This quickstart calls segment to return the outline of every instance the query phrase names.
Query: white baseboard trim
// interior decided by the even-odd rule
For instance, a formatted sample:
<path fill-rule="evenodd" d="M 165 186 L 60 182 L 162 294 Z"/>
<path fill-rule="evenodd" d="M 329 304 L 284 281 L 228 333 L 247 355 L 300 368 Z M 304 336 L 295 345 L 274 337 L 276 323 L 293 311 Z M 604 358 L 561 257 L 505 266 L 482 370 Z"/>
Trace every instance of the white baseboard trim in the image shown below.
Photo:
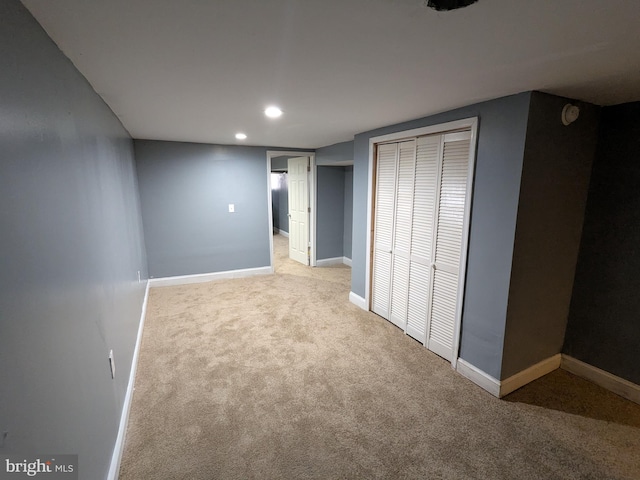
<path fill-rule="evenodd" d="M 283 230 L 282 230 L 275 228 L 274 227 L 273 232 L 274 234 L 278 234 L 283 236 L 285 237 L 289 237 L 289 233 Z"/>
<path fill-rule="evenodd" d="M 345 256 L 344 258 L 343 256 L 343 263 L 348 266 L 351 267 L 352 265 L 352 259 Z"/>
<path fill-rule="evenodd" d="M 461 358 L 458 358 L 456 367 L 456 371 L 494 396 L 499 397 L 500 395 L 500 381 L 498 380 Z"/>
<path fill-rule="evenodd" d="M 368 308 L 366 300 L 358 295 L 351 291 L 349 294 L 349 301 L 357 306 L 362 309 L 368 311 Z"/>
<path fill-rule="evenodd" d="M 138 359 L 141 344 L 150 286 L 150 282 L 147 281 L 144 298 L 142 306 L 137 337 L 132 360 L 129 379 L 122 410 L 118 432 L 113 452 L 107 479 L 110 480 L 117 480 L 121 461 L 124 450 L 126 433 L 133 396 Z"/>
<path fill-rule="evenodd" d="M 223 279 L 240 278 L 257 275 L 270 274 L 275 273 L 272 266 L 261 267 L 209 273 L 159 278 L 150 279 L 149 282 L 152 287 L 172 286 L 177 285 L 200 283 Z"/>
<path fill-rule="evenodd" d="M 331 258 L 323 259 L 318 259 L 316 262 L 316 266 L 319 267 L 326 267 L 336 265 L 340 265 L 344 264 L 344 258 L 346 257 L 335 257 Z"/>
<path fill-rule="evenodd" d="M 458 359 L 456 369 L 459 373 L 467 378 L 496 397 L 500 398 L 537 379 L 559 368 L 563 369 L 602 387 L 635 403 L 640 404 L 640 385 L 634 383 L 564 354 L 556 354 L 502 381 L 496 379 L 461 358 Z"/>
<path fill-rule="evenodd" d="M 563 354 L 561 362 L 561 368 L 580 377 L 592 382 L 635 403 L 640 404 L 640 385 L 634 383 L 567 355 Z"/>
<path fill-rule="evenodd" d="M 506 379 L 501 381 L 500 384 L 499 396 L 500 398 L 537 379 L 559 368 L 561 364 L 561 354 L 556 354 Z"/>

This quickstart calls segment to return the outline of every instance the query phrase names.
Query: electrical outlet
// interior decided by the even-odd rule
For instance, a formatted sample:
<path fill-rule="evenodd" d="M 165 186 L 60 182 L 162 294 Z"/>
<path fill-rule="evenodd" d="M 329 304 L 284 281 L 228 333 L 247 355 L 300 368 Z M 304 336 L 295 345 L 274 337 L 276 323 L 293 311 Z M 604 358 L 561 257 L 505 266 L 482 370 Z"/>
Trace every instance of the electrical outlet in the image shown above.
<path fill-rule="evenodd" d="M 115 377 L 115 366 L 113 350 L 110 350 L 108 359 L 109 359 L 110 370 L 112 379 L 116 378 Z"/>
<path fill-rule="evenodd" d="M 139 269 L 137 272 L 138 283 L 142 282 L 141 281 L 141 273 Z"/>
<path fill-rule="evenodd" d="M 229 203 L 228 208 L 229 213 L 233 213 L 235 212 L 235 208 L 234 204 L 230 204 Z"/>

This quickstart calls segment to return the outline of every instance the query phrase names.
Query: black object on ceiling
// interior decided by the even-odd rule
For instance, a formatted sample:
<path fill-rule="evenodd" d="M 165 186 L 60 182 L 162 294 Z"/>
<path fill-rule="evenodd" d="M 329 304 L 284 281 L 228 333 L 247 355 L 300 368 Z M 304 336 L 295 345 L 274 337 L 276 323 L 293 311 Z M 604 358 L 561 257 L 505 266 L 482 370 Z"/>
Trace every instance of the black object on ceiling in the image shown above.
<path fill-rule="evenodd" d="M 478 1 L 479 0 L 427 0 L 427 6 L 434 9 L 438 11 L 447 11 L 461 8 L 466 7 Z"/>

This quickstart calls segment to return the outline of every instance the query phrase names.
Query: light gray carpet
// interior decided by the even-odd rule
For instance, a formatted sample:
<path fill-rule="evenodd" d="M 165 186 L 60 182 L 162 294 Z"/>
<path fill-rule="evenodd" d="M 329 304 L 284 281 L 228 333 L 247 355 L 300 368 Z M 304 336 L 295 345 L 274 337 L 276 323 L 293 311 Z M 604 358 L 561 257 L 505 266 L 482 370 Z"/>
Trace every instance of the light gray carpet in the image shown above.
<path fill-rule="evenodd" d="M 373 478 L 488 479 L 640 479 L 640 407 L 563 371 L 557 371 L 499 401 L 452 370 L 451 366 L 381 318 L 348 303 L 350 269 L 345 267 L 314 269 L 296 264 L 286 258 L 286 238 L 276 235 L 276 275 L 152 289 L 150 297 L 120 479 L 174 478 L 179 479 Z"/>

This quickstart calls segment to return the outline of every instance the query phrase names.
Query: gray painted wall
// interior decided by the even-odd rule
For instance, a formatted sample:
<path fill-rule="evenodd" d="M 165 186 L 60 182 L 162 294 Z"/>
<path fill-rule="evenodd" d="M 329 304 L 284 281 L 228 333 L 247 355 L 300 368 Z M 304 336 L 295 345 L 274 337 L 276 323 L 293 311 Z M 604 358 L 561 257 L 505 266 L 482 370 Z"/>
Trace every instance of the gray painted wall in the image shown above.
<path fill-rule="evenodd" d="M 135 140 L 135 149 L 149 268 L 149 273 L 153 278 L 206 273 L 270 266 L 269 237 L 271 230 L 268 217 L 266 147 L 229 146 L 143 140 Z M 229 213 L 228 204 L 235 204 L 235 213 Z"/>
<path fill-rule="evenodd" d="M 501 377 L 506 378 L 561 352 L 565 334 L 587 196 L 590 172 L 596 150 L 599 108 L 591 105 L 533 91 L 530 106 L 517 220 Z M 561 121 L 561 113 L 564 105 L 569 102 L 580 106 L 580 117 L 575 123 L 565 127 Z"/>
<path fill-rule="evenodd" d="M 354 141 L 348 141 L 316 149 L 316 165 L 332 165 L 332 164 L 349 162 L 353 161 L 354 155 Z"/>
<path fill-rule="evenodd" d="M 271 171 L 277 171 L 286 172 L 288 169 L 288 159 L 297 157 L 283 156 L 278 157 L 273 157 L 271 160 Z"/>
<path fill-rule="evenodd" d="M 351 258 L 351 244 L 353 189 L 353 166 L 344 167 L 344 164 L 353 164 L 354 146 L 354 141 L 348 141 L 316 149 L 316 161 L 318 173 L 317 186 L 318 190 L 317 243 L 317 259 L 333 258 L 345 256 Z"/>
<path fill-rule="evenodd" d="M 519 194 L 529 106 L 531 93 L 527 92 L 458 109 L 429 117 L 390 126 L 356 135 L 354 149 L 352 291 L 361 297 L 365 296 L 365 275 L 367 224 L 369 143 L 371 137 L 477 116 L 479 120 L 477 153 L 469 247 L 460 354 L 462 358 L 496 378 L 500 378 L 507 306 Z"/>
<path fill-rule="evenodd" d="M 597 157 L 592 172 L 583 233 L 568 324 L 563 352 L 583 361 L 640 385 L 640 322 L 637 317 L 640 310 L 640 213 L 640 102 L 603 108 Z"/>
<path fill-rule="evenodd" d="M 272 211 L 274 228 L 287 233 L 289 229 L 288 208 L 288 173 L 279 173 L 279 189 L 272 189 Z"/>
<path fill-rule="evenodd" d="M 345 172 L 344 167 L 317 166 L 317 218 L 316 255 L 318 260 L 343 256 L 344 244 Z"/>
<path fill-rule="evenodd" d="M 345 174 L 344 179 L 344 222 L 343 231 L 343 255 L 350 259 L 352 254 L 352 233 L 353 211 L 353 166 L 349 166 L 344 169 Z"/>
<path fill-rule="evenodd" d="M 0 452 L 15 452 L 27 455 L 50 453 L 78 454 L 82 478 L 99 479 L 106 477 L 117 434 L 138 329 L 145 284 L 137 281 L 137 270 L 147 277 L 132 142 L 116 117 L 17 0 L 0 0 L 0 56 L 2 112 L 0 127 L 0 287 L 0 432 L 9 432 Z M 109 348 L 114 351 L 117 368 L 115 381 L 111 379 L 108 364 Z"/>

